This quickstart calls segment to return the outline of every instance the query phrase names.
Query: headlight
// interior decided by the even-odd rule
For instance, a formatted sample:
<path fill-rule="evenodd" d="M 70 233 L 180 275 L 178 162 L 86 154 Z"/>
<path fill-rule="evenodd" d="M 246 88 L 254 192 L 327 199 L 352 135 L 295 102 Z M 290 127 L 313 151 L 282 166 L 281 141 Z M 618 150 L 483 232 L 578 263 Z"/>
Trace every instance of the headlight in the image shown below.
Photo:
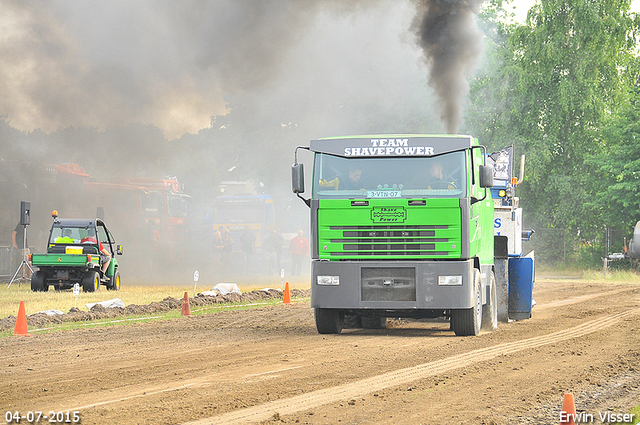
<path fill-rule="evenodd" d="M 317 276 L 317 284 L 320 285 L 339 285 L 339 276 L 319 276 L 321 275 Z"/>
<path fill-rule="evenodd" d="M 438 276 L 438 285 L 445 286 L 461 286 L 462 284 L 462 276 L 460 275 L 456 275 L 452 276 Z"/>

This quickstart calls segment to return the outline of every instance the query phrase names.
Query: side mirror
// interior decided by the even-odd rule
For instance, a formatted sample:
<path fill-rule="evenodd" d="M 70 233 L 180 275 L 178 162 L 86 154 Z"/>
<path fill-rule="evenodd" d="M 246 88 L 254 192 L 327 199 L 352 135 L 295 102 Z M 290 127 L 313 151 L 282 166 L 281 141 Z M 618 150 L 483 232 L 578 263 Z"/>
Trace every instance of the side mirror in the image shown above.
<path fill-rule="evenodd" d="M 303 164 L 293 164 L 292 167 L 292 189 L 293 193 L 299 194 L 305 192 L 304 181 L 304 169 Z"/>
<path fill-rule="evenodd" d="M 123 249 L 122 245 L 118 244 L 117 247 L 116 251 L 117 255 L 123 255 Z"/>
<path fill-rule="evenodd" d="M 494 170 L 492 165 L 480 165 L 480 169 L 479 178 L 480 187 L 487 188 L 493 187 L 494 183 L 493 179 L 494 175 Z"/>

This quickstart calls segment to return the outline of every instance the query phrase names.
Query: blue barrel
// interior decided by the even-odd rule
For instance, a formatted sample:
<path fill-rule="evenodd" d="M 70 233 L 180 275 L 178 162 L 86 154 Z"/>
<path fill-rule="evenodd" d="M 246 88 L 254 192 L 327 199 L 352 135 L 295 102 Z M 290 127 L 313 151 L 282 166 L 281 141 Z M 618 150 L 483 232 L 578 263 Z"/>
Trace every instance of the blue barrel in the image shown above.
<path fill-rule="evenodd" d="M 510 257 L 508 266 L 509 268 L 509 292 L 508 311 L 509 319 L 516 320 L 531 319 L 532 304 L 533 300 L 532 294 L 534 277 L 534 259 L 529 257 Z"/>

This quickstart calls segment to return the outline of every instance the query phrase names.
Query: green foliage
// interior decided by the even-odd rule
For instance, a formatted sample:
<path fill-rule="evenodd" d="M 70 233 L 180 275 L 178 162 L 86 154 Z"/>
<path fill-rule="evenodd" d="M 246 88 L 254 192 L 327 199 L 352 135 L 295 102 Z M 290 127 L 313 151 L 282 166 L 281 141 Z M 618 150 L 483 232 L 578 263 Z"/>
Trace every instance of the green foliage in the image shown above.
<path fill-rule="evenodd" d="M 631 425 L 635 425 L 639 422 L 637 422 L 640 417 L 640 405 L 638 405 L 631 409 L 628 413 L 632 415 L 633 415 L 634 420 L 633 420 L 629 422 L 622 422 L 621 425 L 625 425 L 626 424 Z"/>
<path fill-rule="evenodd" d="M 629 2 L 610 2 L 598 3 L 585 0 L 546 0 L 537 5 L 528 17 L 530 26 L 518 27 L 511 38 L 515 61 L 522 69 L 519 87 L 522 93 L 512 116 L 518 132 L 525 140 L 524 149 L 530 159 L 530 179 L 524 189 L 523 198 L 531 200 L 544 200 L 544 202 L 527 202 L 527 206 L 541 224 L 563 226 L 587 226 L 597 224 L 588 221 L 584 203 L 588 196 L 588 180 L 592 170 L 584 157 L 597 151 L 600 130 L 607 112 L 615 109 L 622 96 L 623 86 L 618 76 L 618 67 L 624 64 L 629 46 L 627 34 L 632 22 L 621 11 Z"/>
<path fill-rule="evenodd" d="M 550 267 L 579 267 L 585 269 L 603 267 L 603 258 L 607 255 L 614 252 L 623 252 L 625 240 L 629 233 L 629 229 L 594 228 L 588 229 L 542 228 L 538 228 L 531 241 L 524 244 L 523 249 L 526 254 L 534 249 L 536 261 Z M 638 270 L 638 260 L 617 260 L 610 263 L 610 268 L 618 270 Z"/>
<path fill-rule="evenodd" d="M 595 179 L 594 192 L 590 205 L 595 214 L 599 214 L 605 222 L 615 225 L 624 225 L 633 226 L 640 218 L 640 122 L 640 86 L 635 86 L 629 92 L 629 102 L 624 103 L 617 114 L 611 117 L 604 128 L 600 150 L 594 155 L 588 158 L 588 162 L 597 170 L 597 179 Z M 633 79 L 638 80 L 636 73 Z"/>
<path fill-rule="evenodd" d="M 495 150 L 514 143 L 517 154 L 526 154 L 525 182 L 518 188 L 528 227 L 546 228 L 534 236 L 530 245 L 539 261 L 554 266 L 576 265 L 587 268 L 602 268 L 602 258 L 609 252 L 622 252 L 622 237 L 631 233 L 623 230 L 614 244 L 604 236 L 606 227 L 628 228 L 640 218 L 640 157 L 639 93 L 636 89 L 640 66 L 634 57 L 637 18 L 629 14 L 629 1 L 594 2 L 589 0 L 540 0 L 529 12 L 526 25 L 509 25 L 499 22 L 501 2 L 494 0 L 483 17 L 487 39 L 486 59 L 471 87 L 471 101 L 467 121 L 470 131 Z M 634 268 L 630 262 L 619 262 L 613 267 Z"/>
<path fill-rule="evenodd" d="M 595 2 L 588 0 L 540 0 L 529 12 L 526 25 L 507 25 L 494 21 L 502 2 L 492 2 L 483 24 L 488 27 L 487 58 L 471 88 L 471 102 L 467 123 L 471 132 L 492 148 L 500 148 L 514 143 L 518 154 L 526 154 L 526 178 L 518 190 L 528 226 L 587 228 L 607 226 L 606 200 L 593 201 L 598 192 L 612 196 L 598 184 L 603 176 L 626 176 L 615 189 L 626 201 L 625 207 L 640 206 L 640 192 L 633 176 L 637 166 L 627 162 L 628 158 L 638 158 L 639 151 L 613 148 L 630 135 L 621 132 L 615 119 L 628 103 L 630 79 L 624 72 L 629 69 L 635 46 L 635 20 L 629 13 L 630 2 L 626 0 Z M 594 157 L 602 157 L 605 148 L 615 153 L 606 167 Z M 580 256 L 583 260 L 595 256 L 583 248 Z M 619 219 L 614 223 L 619 225 L 631 222 Z M 620 135 L 612 142 L 609 133 Z"/>
<path fill-rule="evenodd" d="M 582 241 L 582 243 L 578 246 L 576 263 L 579 267 L 590 268 L 602 266 L 604 254 L 606 251 L 606 247 L 599 238 L 591 241 Z"/>

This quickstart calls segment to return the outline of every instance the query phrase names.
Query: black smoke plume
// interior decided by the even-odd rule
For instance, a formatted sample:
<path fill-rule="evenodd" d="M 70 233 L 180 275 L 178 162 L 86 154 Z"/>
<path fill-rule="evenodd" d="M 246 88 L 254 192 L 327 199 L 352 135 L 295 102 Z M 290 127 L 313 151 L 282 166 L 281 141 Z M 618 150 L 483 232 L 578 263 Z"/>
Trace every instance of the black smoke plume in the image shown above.
<path fill-rule="evenodd" d="M 413 28 L 427 63 L 430 68 L 428 80 L 431 87 L 435 90 L 442 108 L 441 116 L 449 133 L 456 133 L 462 122 L 464 100 L 469 90 L 468 79 L 473 72 L 482 52 L 482 34 L 476 25 L 475 17 L 483 0 L 416 0 L 417 12 L 413 24 Z"/>

